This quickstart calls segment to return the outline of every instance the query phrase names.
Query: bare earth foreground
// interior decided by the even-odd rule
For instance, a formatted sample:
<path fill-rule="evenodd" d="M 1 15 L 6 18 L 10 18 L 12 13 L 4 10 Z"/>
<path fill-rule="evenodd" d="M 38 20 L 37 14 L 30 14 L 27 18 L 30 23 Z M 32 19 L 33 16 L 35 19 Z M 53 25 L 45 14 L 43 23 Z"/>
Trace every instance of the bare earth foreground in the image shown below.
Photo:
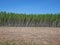
<path fill-rule="evenodd" d="M 0 42 L 10 41 L 8 42 L 12 43 L 10 42 L 15 42 L 16 44 L 17 45 L 60 45 L 60 28 L 52 27 L 0 27 Z"/>

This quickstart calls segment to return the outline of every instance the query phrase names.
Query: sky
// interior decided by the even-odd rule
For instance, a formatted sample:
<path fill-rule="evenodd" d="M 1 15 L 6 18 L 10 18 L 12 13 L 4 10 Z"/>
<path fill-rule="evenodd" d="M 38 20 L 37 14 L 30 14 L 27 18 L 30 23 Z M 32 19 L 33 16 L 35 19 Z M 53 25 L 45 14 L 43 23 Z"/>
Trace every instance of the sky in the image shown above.
<path fill-rule="evenodd" d="M 12 12 L 19 13 L 23 13 L 26 14 L 24 13 L 29 14 L 40 14 L 53 13 L 60 13 L 60 0 L 0 0 L 0 11 Z"/>

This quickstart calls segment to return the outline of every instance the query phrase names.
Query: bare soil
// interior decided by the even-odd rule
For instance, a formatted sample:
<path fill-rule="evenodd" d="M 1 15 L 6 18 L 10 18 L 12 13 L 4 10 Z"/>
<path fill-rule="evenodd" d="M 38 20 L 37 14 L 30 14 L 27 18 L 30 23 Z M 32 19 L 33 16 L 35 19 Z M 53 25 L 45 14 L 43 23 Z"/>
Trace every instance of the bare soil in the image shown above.
<path fill-rule="evenodd" d="M 34 42 L 46 45 L 50 44 L 55 45 L 60 45 L 60 28 L 56 27 L 58 28 L 54 27 L 0 27 L 0 42 L 6 41 L 7 40 L 19 42 L 20 41 L 30 42 Z"/>

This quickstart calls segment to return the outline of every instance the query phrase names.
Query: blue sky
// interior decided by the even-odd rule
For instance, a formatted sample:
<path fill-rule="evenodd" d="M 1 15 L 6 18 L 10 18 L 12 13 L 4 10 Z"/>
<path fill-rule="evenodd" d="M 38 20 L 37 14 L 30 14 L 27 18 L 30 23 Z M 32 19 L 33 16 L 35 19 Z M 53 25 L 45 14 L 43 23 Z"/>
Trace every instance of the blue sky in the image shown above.
<path fill-rule="evenodd" d="M 12 12 L 19 13 L 23 13 L 32 14 L 30 13 L 35 14 L 39 14 L 52 13 L 60 13 L 60 0 L 0 0 L 0 11 Z"/>

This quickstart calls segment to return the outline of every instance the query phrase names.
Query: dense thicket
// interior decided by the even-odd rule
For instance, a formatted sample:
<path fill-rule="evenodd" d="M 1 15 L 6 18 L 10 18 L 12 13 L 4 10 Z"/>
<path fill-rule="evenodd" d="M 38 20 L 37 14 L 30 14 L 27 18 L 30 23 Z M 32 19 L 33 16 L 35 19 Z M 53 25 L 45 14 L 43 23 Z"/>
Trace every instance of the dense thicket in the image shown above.
<path fill-rule="evenodd" d="M 18 14 L 12 13 L 0 12 L 0 26 L 37 26 L 50 27 L 60 27 L 60 14 Z"/>

